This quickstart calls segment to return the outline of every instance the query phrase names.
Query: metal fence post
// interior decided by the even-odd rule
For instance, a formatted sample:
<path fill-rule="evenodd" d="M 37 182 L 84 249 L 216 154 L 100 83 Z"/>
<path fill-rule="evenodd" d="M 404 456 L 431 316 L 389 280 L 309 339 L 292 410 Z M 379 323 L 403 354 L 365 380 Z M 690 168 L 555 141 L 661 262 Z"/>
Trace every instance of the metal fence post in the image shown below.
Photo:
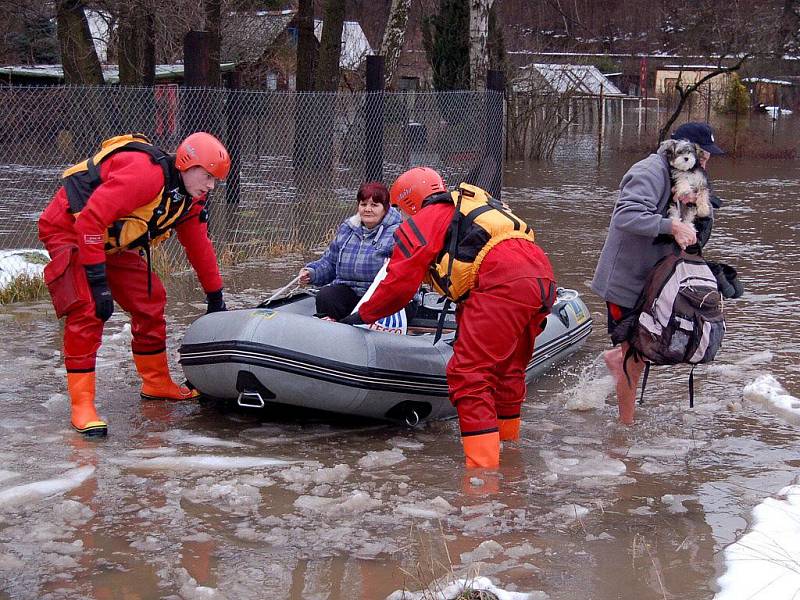
<path fill-rule="evenodd" d="M 383 181 L 383 139 L 384 117 L 384 57 L 380 55 L 367 56 L 366 69 L 365 129 L 365 175 L 367 181 Z"/>
<path fill-rule="evenodd" d="M 494 197 L 500 200 L 502 184 L 503 158 L 504 120 L 504 103 L 505 81 L 504 72 L 499 70 L 487 70 L 486 129 L 486 149 L 487 157 L 490 167 L 487 191 Z"/>
<path fill-rule="evenodd" d="M 229 75 L 226 108 L 227 134 L 226 145 L 231 161 L 231 166 L 229 174 L 226 180 L 226 203 L 231 204 L 238 203 L 240 198 L 241 141 L 241 127 L 242 107 L 240 85 L 240 72 L 236 70 Z"/>
<path fill-rule="evenodd" d="M 211 88 L 219 86 L 217 81 L 211 81 L 210 55 L 211 33 L 204 31 L 188 31 L 184 38 L 184 88 Z M 199 94 L 195 91 L 189 94 L 183 94 L 181 101 L 181 126 L 183 133 L 183 137 L 195 131 L 208 131 L 214 133 L 216 129 L 215 124 L 219 122 L 213 109 L 213 105 L 209 98 L 211 94 Z"/>

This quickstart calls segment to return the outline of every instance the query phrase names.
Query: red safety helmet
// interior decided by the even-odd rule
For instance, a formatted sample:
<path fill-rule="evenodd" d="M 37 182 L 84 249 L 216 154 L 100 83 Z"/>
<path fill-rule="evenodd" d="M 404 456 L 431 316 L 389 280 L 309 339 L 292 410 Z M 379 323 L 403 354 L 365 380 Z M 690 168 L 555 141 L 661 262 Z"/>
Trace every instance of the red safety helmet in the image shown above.
<path fill-rule="evenodd" d="M 200 166 L 217 179 L 224 179 L 229 172 L 231 163 L 229 155 L 223 144 L 212 135 L 204 132 L 197 132 L 188 136 L 177 148 L 175 165 L 181 171 L 185 171 L 194 166 Z"/>
<path fill-rule="evenodd" d="M 398 177 L 393 184 L 390 191 L 390 199 L 392 204 L 399 206 L 402 211 L 410 215 L 414 215 L 421 209 L 423 201 L 430 196 L 436 193 L 446 192 L 447 190 L 441 175 L 436 171 L 427 167 L 415 167 L 405 172 Z"/>

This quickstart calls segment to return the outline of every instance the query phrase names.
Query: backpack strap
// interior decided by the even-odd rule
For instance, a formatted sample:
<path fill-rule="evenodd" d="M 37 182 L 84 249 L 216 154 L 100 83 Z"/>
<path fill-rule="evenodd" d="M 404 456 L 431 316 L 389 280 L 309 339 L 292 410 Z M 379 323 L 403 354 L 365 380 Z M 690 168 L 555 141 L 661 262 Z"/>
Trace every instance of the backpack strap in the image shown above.
<path fill-rule="evenodd" d="M 644 393 L 648 379 L 650 367 L 650 361 L 645 362 L 645 367 L 642 379 L 641 392 L 639 400 L 639 406 L 643 405 L 643 401 Z"/>
<path fill-rule="evenodd" d="M 451 233 L 450 243 L 449 247 L 450 257 L 446 276 L 444 280 L 445 286 L 443 289 L 448 290 L 450 283 L 450 279 L 458 245 L 460 231 L 463 219 L 461 217 L 460 210 L 462 198 L 462 191 L 459 186 L 458 193 L 458 199 L 455 205 L 455 210 L 453 219 L 450 225 Z M 435 345 L 441 338 L 448 309 L 452 301 L 447 297 L 439 317 L 433 343 Z"/>

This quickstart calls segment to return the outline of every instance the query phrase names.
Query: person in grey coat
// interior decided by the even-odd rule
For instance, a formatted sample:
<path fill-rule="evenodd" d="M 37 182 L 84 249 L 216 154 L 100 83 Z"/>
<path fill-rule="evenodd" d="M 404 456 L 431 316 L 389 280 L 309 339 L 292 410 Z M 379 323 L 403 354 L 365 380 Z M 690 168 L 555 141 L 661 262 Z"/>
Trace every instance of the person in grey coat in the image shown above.
<path fill-rule="evenodd" d="M 632 312 L 648 275 L 656 263 L 672 250 L 672 244 L 656 243 L 658 236 L 671 236 L 683 250 L 697 243 L 697 231 L 693 226 L 667 216 L 667 205 L 672 191 L 668 162 L 663 156 L 654 153 L 633 165 L 622 178 L 618 199 L 613 210 L 607 236 L 590 287 L 607 302 L 609 335 Z M 636 390 L 644 366 L 643 362 L 631 358 L 626 365 L 627 377 L 622 368 L 628 348 L 627 341 L 604 353 L 604 360 L 615 380 L 620 423 L 633 424 Z M 699 154 L 701 166 L 705 168 L 710 156 L 725 153 L 715 144 L 712 127 L 704 123 L 690 122 L 679 126 L 671 135 L 672 139 L 684 139 L 699 145 L 702 150 Z"/>

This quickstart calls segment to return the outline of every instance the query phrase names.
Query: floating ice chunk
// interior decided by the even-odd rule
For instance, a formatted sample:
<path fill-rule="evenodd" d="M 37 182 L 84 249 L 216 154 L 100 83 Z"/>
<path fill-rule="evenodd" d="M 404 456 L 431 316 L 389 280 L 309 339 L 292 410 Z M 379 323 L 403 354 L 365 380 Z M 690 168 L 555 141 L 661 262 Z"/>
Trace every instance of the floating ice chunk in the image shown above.
<path fill-rule="evenodd" d="M 589 514 L 590 510 L 589 508 L 576 504 L 567 504 L 563 506 L 555 508 L 553 512 L 570 520 L 575 520 L 580 519 Z"/>
<path fill-rule="evenodd" d="M 196 455 L 192 456 L 161 456 L 136 460 L 123 458 L 111 460 L 115 463 L 133 469 L 177 471 L 200 470 L 233 470 L 288 465 L 295 461 L 249 456 L 234 456 L 230 457 L 209 455 Z"/>
<path fill-rule="evenodd" d="M 677 497 L 670 494 L 666 494 L 662 496 L 661 501 L 666 507 L 669 512 L 677 514 L 689 512 L 683 504 L 681 497 Z"/>
<path fill-rule="evenodd" d="M 44 543 L 41 548 L 44 552 L 66 555 L 73 555 L 80 554 L 83 550 L 83 540 L 76 540 L 71 543 L 52 541 Z"/>
<path fill-rule="evenodd" d="M 156 447 L 154 448 L 144 448 L 131 450 L 125 453 L 128 455 L 139 457 L 149 457 L 169 455 L 177 455 L 179 449 L 170 447 Z"/>
<path fill-rule="evenodd" d="M 379 508 L 382 504 L 382 502 L 369 496 L 366 492 L 360 491 L 356 491 L 351 495 L 338 498 L 324 498 L 316 496 L 300 496 L 294 501 L 294 506 L 300 510 L 312 512 L 334 517 L 364 513 Z"/>
<path fill-rule="evenodd" d="M 225 600 L 228 598 L 217 589 L 205 586 L 199 586 L 194 578 L 190 576 L 187 570 L 183 567 L 176 569 L 175 573 L 178 585 L 180 586 L 178 592 L 181 599 L 186 600 Z"/>
<path fill-rule="evenodd" d="M 358 465 L 362 468 L 367 469 L 381 468 L 391 466 L 407 460 L 401 449 L 394 448 L 389 450 L 381 451 L 370 451 L 358 461 Z"/>
<path fill-rule="evenodd" d="M 682 467 L 682 465 L 670 465 L 658 462 L 656 461 L 644 460 L 638 470 L 644 474 L 661 474 L 675 471 Z"/>
<path fill-rule="evenodd" d="M 647 446 L 633 446 L 625 453 L 629 457 L 675 458 L 683 457 L 694 449 L 706 446 L 707 442 L 701 440 L 676 438 L 663 438 L 655 441 Z"/>
<path fill-rule="evenodd" d="M 493 540 L 486 540 L 471 552 L 465 552 L 460 554 L 460 561 L 465 565 L 476 562 L 491 559 L 503 553 L 503 547 L 497 542 Z"/>
<path fill-rule="evenodd" d="M 163 550 L 167 546 L 167 542 L 158 538 L 159 537 L 147 535 L 144 539 L 138 539 L 129 543 L 131 547 L 142 552 L 158 552 Z"/>
<path fill-rule="evenodd" d="M 641 506 L 636 508 L 628 510 L 628 513 L 635 515 L 642 515 L 647 516 L 655 514 L 653 510 L 648 506 Z"/>
<path fill-rule="evenodd" d="M 45 401 L 40 403 L 40 405 L 49 410 L 55 408 L 59 408 L 67 405 L 68 401 L 68 397 L 64 394 L 60 393 L 53 393 Z"/>
<path fill-rule="evenodd" d="M 9 554 L 4 554 L 0 553 L 0 572 L 5 571 L 20 571 L 24 566 L 24 562 Z"/>
<path fill-rule="evenodd" d="M 580 477 L 616 477 L 622 475 L 627 471 L 625 463 L 595 450 L 586 450 L 582 456 L 576 457 L 569 456 L 565 457 L 557 455 L 555 452 L 543 450 L 540 453 L 546 463 L 549 470 L 560 475 L 566 475 Z"/>
<path fill-rule="evenodd" d="M 395 437 L 389 440 L 389 444 L 395 447 L 408 449 L 409 450 L 421 450 L 424 448 L 424 444 L 418 441 L 405 438 L 401 437 Z"/>
<path fill-rule="evenodd" d="M 220 482 L 209 484 L 202 484 L 184 494 L 187 499 L 196 503 L 207 503 L 228 510 L 237 514 L 243 514 L 257 509 L 261 501 L 261 495 L 258 489 L 252 486 L 233 482 Z"/>
<path fill-rule="evenodd" d="M 726 571 L 717 581 L 720 589 L 714 600 L 773 600 L 779 598 L 794 598 L 800 588 L 800 572 L 798 568 L 800 552 L 800 485 L 792 485 L 781 490 L 776 498 L 767 498 L 753 510 L 754 520 L 749 532 L 740 539 L 727 547 L 724 552 Z"/>
<path fill-rule="evenodd" d="M 338 464 L 331 468 L 324 468 L 313 465 L 300 466 L 294 466 L 278 473 L 277 476 L 290 483 L 294 483 L 311 485 L 330 484 L 339 484 L 344 482 L 350 475 L 352 471 L 348 465 L 344 464 Z"/>
<path fill-rule="evenodd" d="M 62 477 L 35 482 L 16 486 L 0 491 L 0 509 L 12 507 L 23 503 L 29 504 L 45 498 L 66 492 L 79 486 L 95 472 L 95 466 L 84 466 L 65 472 Z"/>
<path fill-rule="evenodd" d="M 198 435 L 188 431 L 182 430 L 170 430 L 159 435 L 167 441 L 176 444 L 184 444 L 197 446 L 238 448 L 243 447 L 248 448 L 252 448 L 253 446 L 239 442 L 224 440 L 215 437 Z"/>
<path fill-rule="evenodd" d="M 748 401 L 756 402 L 761 404 L 794 422 L 800 422 L 800 399 L 790 395 L 772 375 L 767 374 L 759 377 L 753 382 L 744 387 L 743 394 L 743 398 Z"/>
<path fill-rule="evenodd" d="M 585 538 L 587 542 L 588 541 L 610 541 L 616 539 L 615 537 L 606 532 L 601 532 L 599 535 L 587 534 Z"/>
<path fill-rule="evenodd" d="M 405 504 L 397 506 L 396 511 L 413 517 L 425 519 L 438 519 L 449 513 L 455 512 L 456 509 L 442 497 L 438 496 L 431 501 L 414 504 Z"/>
<path fill-rule="evenodd" d="M 512 558 L 518 559 L 529 556 L 541 553 L 543 549 L 535 547 L 528 542 L 524 542 L 522 545 L 512 547 L 506 550 L 506 554 Z"/>
<path fill-rule="evenodd" d="M 565 444 L 574 445 L 602 445 L 602 440 L 595 438 L 584 437 L 576 436 L 564 436 L 563 441 Z"/>
<path fill-rule="evenodd" d="M 9 470 L 0 469 L 0 483 L 18 477 L 20 474 Z"/>
<path fill-rule="evenodd" d="M 120 331 L 109 335 L 103 342 L 105 346 L 107 344 L 127 347 L 132 339 L 131 324 L 127 322 L 123 324 L 123 325 Z"/>
<path fill-rule="evenodd" d="M 469 577 L 465 579 L 460 579 L 448 584 L 447 580 L 433 583 L 426 592 L 413 592 L 398 590 L 389 595 L 385 600 L 453 600 L 460 597 L 466 597 L 465 593 L 471 590 L 476 592 L 483 591 L 492 593 L 500 600 L 546 600 L 550 597 L 544 592 L 533 592 L 527 593 L 507 591 L 497 587 L 487 577 Z"/>

